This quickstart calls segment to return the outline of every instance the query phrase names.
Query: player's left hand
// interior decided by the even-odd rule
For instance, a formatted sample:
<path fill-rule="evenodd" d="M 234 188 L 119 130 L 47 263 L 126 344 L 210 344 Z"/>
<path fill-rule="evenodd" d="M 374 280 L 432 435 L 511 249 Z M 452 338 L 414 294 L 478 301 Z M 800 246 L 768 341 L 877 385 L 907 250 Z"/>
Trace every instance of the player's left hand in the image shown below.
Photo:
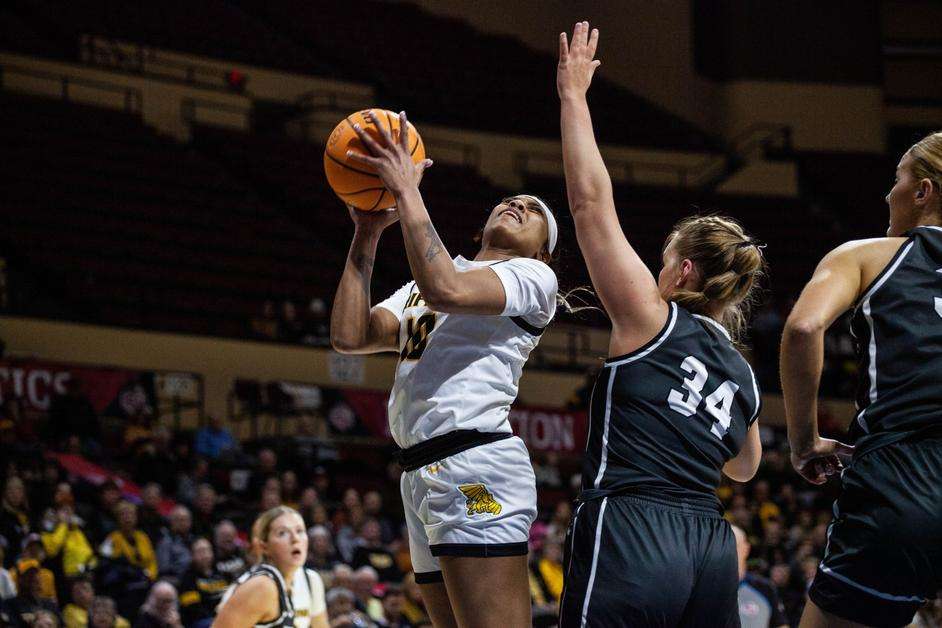
<path fill-rule="evenodd" d="M 578 22 L 574 27 L 571 44 L 567 39 L 565 31 L 559 35 L 559 58 L 557 72 L 557 87 L 560 98 L 575 96 L 584 96 L 590 85 L 595 72 L 602 62 L 594 58 L 599 38 L 599 33 L 598 29 L 589 30 L 589 21 Z"/>
<path fill-rule="evenodd" d="M 397 197 L 410 188 L 417 188 L 426 169 L 432 165 L 432 159 L 426 159 L 418 163 L 414 163 L 408 147 L 409 134 L 401 131 L 397 140 L 393 139 L 389 129 L 383 126 L 379 118 L 370 111 L 366 115 L 377 129 L 379 134 L 379 141 L 376 140 L 357 124 L 353 125 L 354 130 L 371 155 L 366 155 L 353 151 L 348 151 L 347 156 L 351 161 L 375 168 L 385 187 Z M 408 129 L 406 113 L 404 111 L 399 114 L 400 129 Z"/>
<path fill-rule="evenodd" d="M 851 456 L 854 451 L 854 447 L 832 439 L 816 437 L 811 446 L 801 451 L 793 449 L 791 455 L 792 464 L 798 473 L 808 481 L 814 484 L 824 484 L 830 476 L 840 473 L 843 468 L 843 464 L 838 456 Z"/>

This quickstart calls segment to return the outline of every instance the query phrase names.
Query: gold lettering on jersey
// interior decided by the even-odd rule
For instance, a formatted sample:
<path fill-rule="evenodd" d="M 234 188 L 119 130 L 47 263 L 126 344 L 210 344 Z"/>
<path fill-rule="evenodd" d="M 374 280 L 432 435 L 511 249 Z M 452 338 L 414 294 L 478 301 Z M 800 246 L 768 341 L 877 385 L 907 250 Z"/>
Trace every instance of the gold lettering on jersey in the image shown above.
<path fill-rule="evenodd" d="M 411 307 L 418 307 L 427 305 L 419 292 L 415 292 L 410 295 L 403 309 L 407 309 Z"/>
<path fill-rule="evenodd" d="M 469 484 L 459 485 L 458 489 L 465 495 L 466 499 L 467 514 L 470 516 L 477 514 L 489 514 L 498 515 L 502 511 L 502 507 L 500 503 L 496 501 L 492 494 L 488 491 L 483 483 Z"/>
<path fill-rule="evenodd" d="M 400 360 L 418 360 L 422 355 L 426 347 L 429 336 L 436 324 L 436 315 L 433 313 L 428 313 L 416 318 L 410 318 L 406 320 L 406 341 L 400 352 Z"/>
<path fill-rule="evenodd" d="M 437 462 L 426 466 L 425 468 L 428 473 L 433 475 L 437 474 L 441 471 L 444 466 L 444 462 Z"/>

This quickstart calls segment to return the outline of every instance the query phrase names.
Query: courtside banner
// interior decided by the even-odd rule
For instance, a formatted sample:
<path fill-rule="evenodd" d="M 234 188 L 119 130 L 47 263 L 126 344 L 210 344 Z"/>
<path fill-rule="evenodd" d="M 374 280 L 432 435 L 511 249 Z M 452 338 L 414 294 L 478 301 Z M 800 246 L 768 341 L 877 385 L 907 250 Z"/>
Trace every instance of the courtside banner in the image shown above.
<path fill-rule="evenodd" d="M 517 404 L 511 410 L 510 421 L 515 433 L 525 442 L 531 451 L 556 452 L 565 455 L 580 455 L 584 446 L 587 429 L 587 416 L 585 412 L 533 407 Z M 360 389 L 333 389 L 323 388 L 323 410 L 331 432 L 336 435 L 371 436 L 386 439 L 390 438 L 387 416 L 388 392 Z"/>

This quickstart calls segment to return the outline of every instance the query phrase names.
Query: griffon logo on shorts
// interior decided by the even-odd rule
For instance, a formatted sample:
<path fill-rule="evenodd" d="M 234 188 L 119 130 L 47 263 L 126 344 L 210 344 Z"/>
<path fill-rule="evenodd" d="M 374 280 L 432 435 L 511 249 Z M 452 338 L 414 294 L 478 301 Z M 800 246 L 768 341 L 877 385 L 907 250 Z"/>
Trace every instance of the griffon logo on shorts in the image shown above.
<path fill-rule="evenodd" d="M 469 484 L 459 485 L 458 488 L 466 497 L 467 514 L 470 516 L 477 514 L 489 514 L 498 515 L 502 510 L 501 504 L 496 501 L 491 493 L 488 491 L 483 483 L 478 483 L 474 484 Z"/>

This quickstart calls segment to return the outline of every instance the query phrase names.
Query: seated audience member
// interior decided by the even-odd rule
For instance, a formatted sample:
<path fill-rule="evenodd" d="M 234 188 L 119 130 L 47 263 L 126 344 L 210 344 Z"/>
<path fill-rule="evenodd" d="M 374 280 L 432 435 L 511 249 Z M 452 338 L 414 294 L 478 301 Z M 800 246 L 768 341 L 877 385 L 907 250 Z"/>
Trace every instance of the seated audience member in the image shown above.
<path fill-rule="evenodd" d="M 191 544 L 192 559 L 188 569 L 181 578 L 179 598 L 183 623 L 188 628 L 204 628 L 212 623 L 216 608 L 229 584 L 229 580 L 215 568 L 212 544 L 206 538 L 198 538 Z"/>
<path fill-rule="evenodd" d="M 331 623 L 331 628 L 366 628 L 373 626 L 373 622 L 364 614 L 355 607 L 356 598 L 352 591 L 346 588 L 334 586 L 326 595 L 327 608 Z"/>
<path fill-rule="evenodd" d="M 379 577 L 375 569 L 369 566 L 363 566 L 356 570 L 353 577 L 353 590 L 357 600 L 357 608 L 367 614 L 372 620 L 377 621 L 381 620 L 383 616 L 382 602 L 373 594 L 379 581 Z"/>
<path fill-rule="evenodd" d="M 382 495 L 377 491 L 374 490 L 364 493 L 362 500 L 365 517 L 375 519 L 379 522 L 381 531 L 381 538 L 383 543 L 391 543 L 396 537 L 395 528 L 392 521 L 384 512 Z"/>
<path fill-rule="evenodd" d="M 39 583 L 39 589 L 41 597 L 57 602 L 57 593 L 55 577 L 52 571 L 42 566 L 43 562 L 46 558 L 41 536 L 35 533 L 31 533 L 24 540 L 21 554 L 11 574 L 17 589 L 21 590 L 20 580 L 25 572 L 32 569 L 36 569 Z"/>
<path fill-rule="evenodd" d="M 339 559 L 333 546 L 329 530 L 324 526 L 313 526 L 308 531 L 308 558 L 304 567 L 317 571 L 325 578 L 330 574 L 334 567 L 339 563 Z"/>
<path fill-rule="evenodd" d="M 381 599 L 383 611 L 383 617 L 377 622 L 380 627 L 385 628 L 413 628 L 413 625 L 404 614 L 404 596 L 402 588 L 394 583 L 386 586 L 382 594 Z"/>
<path fill-rule="evenodd" d="M 109 597 L 95 597 L 90 606 L 88 613 L 88 624 L 89 628 L 130 628 L 130 623 L 125 618 L 118 615 L 115 603 L 113 599 Z"/>
<path fill-rule="evenodd" d="M 403 606 L 403 615 L 415 626 L 431 625 L 431 621 L 426 610 L 425 604 L 413 572 L 409 572 L 405 577 L 403 581 L 403 591 L 404 595 Z"/>
<path fill-rule="evenodd" d="M 130 502 L 122 501 L 117 505 L 115 513 L 118 525 L 118 529 L 109 534 L 99 549 L 100 555 L 111 560 L 124 559 L 130 564 L 144 571 L 148 578 L 153 581 L 157 578 L 158 570 L 156 556 L 149 537 L 142 530 L 138 529 L 137 507 Z"/>
<path fill-rule="evenodd" d="M 80 513 L 87 523 L 86 529 L 90 542 L 96 546 L 101 544 L 110 533 L 117 529 L 117 523 L 114 516 L 115 510 L 122 497 L 121 489 L 114 481 L 109 479 L 102 483 L 97 491 L 97 502 L 90 507 L 86 506 Z"/>
<path fill-rule="evenodd" d="M 196 454 L 210 460 L 215 460 L 228 452 L 233 452 L 238 449 L 238 443 L 220 417 L 211 414 L 208 418 L 208 424 L 197 431 L 194 443 L 194 450 Z"/>
<path fill-rule="evenodd" d="M 58 616 L 54 612 L 46 610 L 40 610 L 35 613 L 29 628 L 59 628 L 59 623 Z"/>
<path fill-rule="evenodd" d="M 38 611 L 48 611 L 55 614 L 59 611 L 55 602 L 51 599 L 42 595 L 42 586 L 39 576 L 39 569 L 35 567 L 30 567 L 21 574 L 18 584 L 18 596 L 5 601 L 0 612 L 0 625 L 12 626 L 17 628 L 30 626 Z"/>
<path fill-rule="evenodd" d="M 167 521 L 161 513 L 161 505 L 163 501 L 163 492 L 161 486 L 154 481 L 143 486 L 141 493 L 141 505 L 138 511 L 138 526 L 149 538 L 152 544 L 156 544 L 160 540 L 167 525 Z"/>
<path fill-rule="evenodd" d="M 0 535 L 7 540 L 7 546 L 12 550 L 6 555 L 4 567 L 9 568 L 13 566 L 19 549 L 24 539 L 31 531 L 29 512 L 25 485 L 22 479 L 12 474 L 5 482 L 0 507 Z"/>
<path fill-rule="evenodd" d="M 50 560 L 55 562 L 61 569 L 61 575 L 67 578 L 74 578 L 91 572 L 99 563 L 88 539 L 83 530 L 84 521 L 74 513 L 74 508 L 70 500 L 64 500 L 53 510 L 48 511 L 43 521 L 41 537 L 44 548 Z"/>
<path fill-rule="evenodd" d="M 15 597 L 17 593 L 16 585 L 9 570 L 2 566 L 5 556 L 6 547 L 4 538 L 0 537 L 0 603 L 8 599 Z"/>
<path fill-rule="evenodd" d="M 357 546 L 353 553 L 352 567 L 357 568 L 367 565 L 375 569 L 381 582 L 399 581 L 402 575 L 391 552 L 382 543 L 380 525 L 377 520 L 372 518 L 366 520 L 361 527 L 360 534 L 357 540 Z"/>
<path fill-rule="evenodd" d="M 239 542 L 237 529 L 231 521 L 223 520 L 215 527 L 214 536 L 215 569 L 231 583 L 241 575 L 249 566 L 246 552 Z"/>
<path fill-rule="evenodd" d="M 63 623 L 66 628 L 83 628 L 89 624 L 89 612 L 92 602 L 95 597 L 95 591 L 91 580 L 87 577 L 81 576 L 72 581 L 71 588 L 71 600 L 63 609 L 62 615 L 63 619 Z"/>
<path fill-rule="evenodd" d="M 165 581 L 158 581 L 152 587 L 144 604 L 141 608 L 137 619 L 134 623 L 134 628 L 178 628 L 182 626 L 178 605 L 177 591 L 173 585 Z"/>
<path fill-rule="evenodd" d="M 193 526 L 192 531 L 195 536 L 204 536 L 208 538 L 213 536 L 215 528 L 219 521 L 216 511 L 218 503 L 218 497 L 216 491 L 210 483 L 202 483 L 197 486 L 193 503 Z"/>
<path fill-rule="evenodd" d="M 190 547 L 193 540 L 191 533 L 192 519 L 189 509 L 181 505 L 176 505 L 169 515 L 169 528 L 158 543 L 156 550 L 159 572 L 160 576 L 176 584 L 189 567 L 191 559 Z"/>

